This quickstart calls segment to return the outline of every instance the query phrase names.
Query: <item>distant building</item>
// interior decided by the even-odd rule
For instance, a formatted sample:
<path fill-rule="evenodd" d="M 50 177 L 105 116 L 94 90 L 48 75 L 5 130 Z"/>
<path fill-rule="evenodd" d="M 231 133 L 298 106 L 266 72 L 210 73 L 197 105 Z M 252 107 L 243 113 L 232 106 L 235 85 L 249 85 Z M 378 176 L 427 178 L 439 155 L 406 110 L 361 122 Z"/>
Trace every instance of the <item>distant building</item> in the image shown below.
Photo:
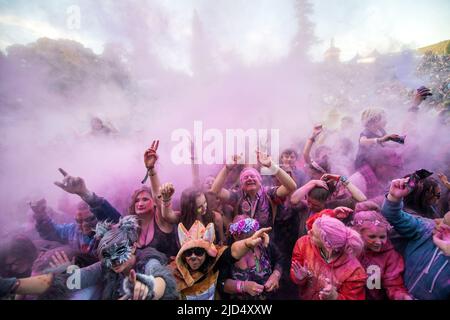
<path fill-rule="evenodd" d="M 334 38 L 332 38 L 330 42 L 330 47 L 325 51 L 324 56 L 324 60 L 325 62 L 336 63 L 340 62 L 340 56 L 341 50 L 334 45 Z"/>

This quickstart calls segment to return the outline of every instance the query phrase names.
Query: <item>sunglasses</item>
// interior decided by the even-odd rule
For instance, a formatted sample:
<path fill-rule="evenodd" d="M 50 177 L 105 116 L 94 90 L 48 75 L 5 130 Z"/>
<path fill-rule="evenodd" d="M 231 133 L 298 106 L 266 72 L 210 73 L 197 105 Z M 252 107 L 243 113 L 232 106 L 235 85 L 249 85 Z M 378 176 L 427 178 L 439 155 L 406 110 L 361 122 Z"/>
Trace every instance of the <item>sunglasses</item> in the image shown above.
<path fill-rule="evenodd" d="M 82 224 L 83 222 L 88 223 L 90 223 L 96 221 L 96 217 L 95 216 L 91 216 L 83 219 L 75 219 L 76 223 L 78 224 Z"/>
<path fill-rule="evenodd" d="M 183 253 L 183 255 L 185 258 L 190 257 L 194 254 L 195 256 L 199 257 L 203 256 L 206 252 L 205 249 L 197 247 L 196 248 L 192 248 L 187 250 Z"/>

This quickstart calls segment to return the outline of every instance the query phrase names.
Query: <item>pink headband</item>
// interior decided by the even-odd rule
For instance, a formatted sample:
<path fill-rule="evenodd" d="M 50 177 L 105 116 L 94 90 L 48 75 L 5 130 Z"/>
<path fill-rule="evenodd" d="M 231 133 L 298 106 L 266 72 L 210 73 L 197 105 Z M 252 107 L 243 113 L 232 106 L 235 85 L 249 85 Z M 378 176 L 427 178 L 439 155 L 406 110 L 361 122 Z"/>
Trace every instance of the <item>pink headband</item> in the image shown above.
<path fill-rule="evenodd" d="M 385 227 L 387 231 L 390 231 L 392 228 L 392 226 L 387 222 L 381 220 L 375 219 L 377 220 L 365 220 L 359 219 L 361 220 L 354 220 L 353 219 L 352 224 L 356 229 L 360 230 L 365 228 L 369 228 L 375 226 Z"/>

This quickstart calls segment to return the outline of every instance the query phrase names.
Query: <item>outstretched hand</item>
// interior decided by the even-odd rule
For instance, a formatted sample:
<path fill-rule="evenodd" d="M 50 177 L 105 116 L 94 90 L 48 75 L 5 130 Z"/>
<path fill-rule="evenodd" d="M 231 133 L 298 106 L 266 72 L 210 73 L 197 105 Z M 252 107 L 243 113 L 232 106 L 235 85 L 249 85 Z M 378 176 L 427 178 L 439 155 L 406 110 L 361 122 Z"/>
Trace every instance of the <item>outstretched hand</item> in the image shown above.
<path fill-rule="evenodd" d="M 231 159 L 231 163 L 227 163 L 226 166 L 226 168 L 230 171 L 234 169 L 234 168 L 238 166 L 239 163 L 240 165 L 243 159 L 242 154 L 238 155 L 233 155 Z"/>
<path fill-rule="evenodd" d="M 413 108 L 417 108 L 427 97 L 432 95 L 431 91 L 430 89 L 423 86 L 422 86 L 416 90 L 413 101 Z"/>
<path fill-rule="evenodd" d="M 268 228 L 263 228 L 257 231 L 249 238 L 245 240 L 244 240 L 247 247 L 252 249 L 259 245 L 259 244 L 263 243 L 263 244 L 266 248 L 269 244 L 270 239 L 268 233 L 273 229 L 270 227 L 266 227 Z"/>
<path fill-rule="evenodd" d="M 257 160 L 261 165 L 265 167 L 269 167 L 272 165 L 272 161 L 270 156 L 267 154 L 258 150 L 256 152 L 257 156 Z"/>
<path fill-rule="evenodd" d="M 388 197 L 388 199 L 395 202 L 399 202 L 401 199 L 409 194 L 410 190 L 408 187 L 408 184 L 409 178 L 404 178 L 400 179 L 396 179 L 392 181 L 390 187 Z"/>
<path fill-rule="evenodd" d="M 130 284 L 133 288 L 132 293 L 133 291 L 133 295 L 132 300 L 146 300 L 147 296 L 148 296 L 149 290 L 148 286 L 137 280 L 137 276 L 135 271 L 136 270 L 132 269 L 129 274 L 129 278 L 128 279 L 130 283 Z"/>
<path fill-rule="evenodd" d="M 294 260 L 292 263 L 291 268 L 295 277 L 298 281 L 302 281 L 304 279 L 308 277 L 312 277 L 312 275 L 310 271 L 309 271 L 307 267 L 302 266 L 299 262 Z"/>
<path fill-rule="evenodd" d="M 66 171 L 61 168 L 59 168 L 60 173 L 62 174 L 64 178 L 63 178 L 62 182 L 54 182 L 55 185 L 59 187 L 63 190 L 67 192 L 72 194 L 76 194 L 80 196 L 83 196 L 89 193 L 89 192 L 83 179 L 79 177 L 74 177 L 69 175 Z"/>
<path fill-rule="evenodd" d="M 75 262 L 75 258 L 73 256 L 72 260 L 69 259 L 67 255 L 64 251 L 56 251 L 54 255 L 52 255 L 51 259 L 53 260 L 49 262 L 50 267 L 55 268 L 63 266 L 67 267 L 74 263 Z"/>

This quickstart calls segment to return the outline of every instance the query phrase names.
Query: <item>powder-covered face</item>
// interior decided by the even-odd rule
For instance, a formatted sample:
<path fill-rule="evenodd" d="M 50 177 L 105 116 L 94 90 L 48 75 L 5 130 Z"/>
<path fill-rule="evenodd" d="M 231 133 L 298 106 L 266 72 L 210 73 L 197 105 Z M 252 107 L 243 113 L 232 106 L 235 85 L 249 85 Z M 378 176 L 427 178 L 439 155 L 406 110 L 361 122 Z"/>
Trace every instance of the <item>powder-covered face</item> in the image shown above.
<path fill-rule="evenodd" d="M 251 170 L 246 170 L 241 174 L 240 178 L 242 190 L 245 192 L 255 191 L 259 191 L 259 190 L 261 186 L 260 182 L 260 178 L 255 171 Z"/>
<path fill-rule="evenodd" d="M 376 252 L 380 252 L 382 248 L 386 243 L 388 238 L 387 236 L 387 232 L 386 227 L 382 226 L 374 226 L 376 225 L 367 228 L 364 228 L 361 232 L 361 236 L 367 250 L 368 249 Z"/>
<path fill-rule="evenodd" d="M 204 194 L 202 194 L 195 198 L 196 208 L 196 213 L 202 215 L 206 214 L 207 210 L 207 202 L 206 198 Z"/>
<path fill-rule="evenodd" d="M 135 211 L 136 215 L 139 215 L 149 213 L 153 210 L 153 206 L 154 206 L 153 200 L 149 192 L 145 191 L 141 191 L 136 197 L 135 202 Z"/>
<path fill-rule="evenodd" d="M 102 258 L 102 263 L 108 268 L 113 270 L 114 272 L 119 273 L 126 269 L 128 266 L 127 262 L 131 257 L 133 253 L 134 249 L 133 245 L 131 245 L 129 241 L 125 241 L 120 243 L 115 243 L 108 247 L 103 250 L 101 254 Z"/>
<path fill-rule="evenodd" d="M 98 221 L 97 220 L 93 213 L 88 210 L 78 210 L 75 216 L 75 222 L 76 222 L 79 229 L 83 234 L 84 235 L 89 235 L 95 232 L 95 228 Z"/>

